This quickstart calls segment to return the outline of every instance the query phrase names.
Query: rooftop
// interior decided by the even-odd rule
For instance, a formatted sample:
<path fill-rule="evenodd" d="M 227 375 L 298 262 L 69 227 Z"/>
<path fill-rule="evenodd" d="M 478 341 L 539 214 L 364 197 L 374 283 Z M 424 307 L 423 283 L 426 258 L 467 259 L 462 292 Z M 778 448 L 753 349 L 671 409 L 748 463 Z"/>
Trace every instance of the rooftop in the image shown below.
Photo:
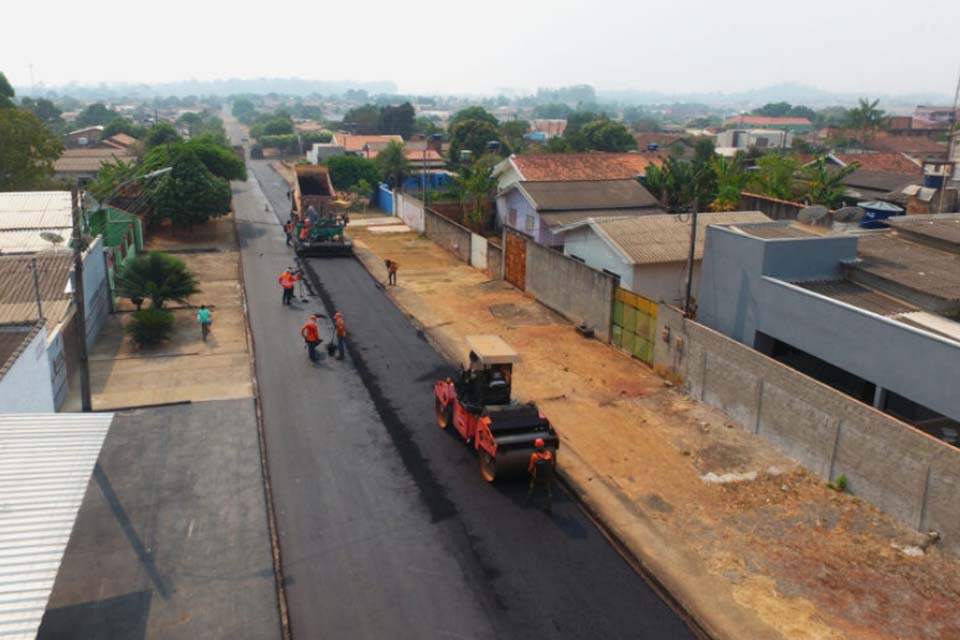
<path fill-rule="evenodd" d="M 627 218 L 591 219 L 589 224 L 599 236 L 616 249 L 633 264 L 648 264 L 687 261 L 689 251 L 692 217 L 688 215 L 659 214 Z M 710 224 L 743 224 L 769 222 L 769 217 L 758 211 L 738 212 L 706 212 L 698 215 L 697 234 L 694 259 L 701 260 L 703 255 L 706 226 Z"/>
<path fill-rule="evenodd" d="M 806 118 L 776 117 L 769 117 L 746 115 L 730 117 L 725 122 L 725 124 L 740 124 L 770 126 L 805 126 L 812 127 L 812 122 Z"/>
<path fill-rule="evenodd" d="M 56 324 L 65 318 L 70 309 L 71 295 L 65 292 L 73 264 L 72 254 L 68 252 L 61 252 L 31 256 L 0 256 L 0 282 L 4 283 L 0 290 L 0 323 L 14 323 L 31 322 L 40 318 L 37 306 L 37 289 L 35 285 L 33 267 L 36 263 L 40 299 L 44 317 Z"/>
<path fill-rule="evenodd" d="M 55 172 L 60 173 L 94 172 L 98 171 L 104 162 L 113 162 L 117 160 L 128 162 L 135 159 L 135 155 L 127 149 L 105 148 L 86 148 L 84 149 L 67 149 L 54 163 Z"/>
<path fill-rule="evenodd" d="M 541 181 L 608 180 L 632 179 L 645 175 L 646 167 L 650 164 L 661 166 L 662 160 L 659 156 L 648 153 L 575 153 L 573 154 L 524 154 L 511 156 L 510 160 L 521 175 L 521 179 L 528 182 Z"/>
<path fill-rule="evenodd" d="M 10 192 L 0 193 L 0 231 L 61 228 L 72 227 L 72 208 L 71 193 L 67 191 L 50 191 L 48 192 Z"/>
<path fill-rule="evenodd" d="M 539 212 L 559 211 L 656 208 L 659 204 L 655 197 L 634 179 L 620 179 L 618 180 L 569 180 L 547 181 L 523 181 L 517 185 Z"/>
<path fill-rule="evenodd" d="M 869 146 L 880 151 L 898 152 L 910 155 L 918 154 L 925 155 L 941 154 L 945 156 L 947 151 L 947 147 L 924 136 L 912 136 L 878 135 L 868 142 Z"/>
<path fill-rule="evenodd" d="M 917 311 L 916 307 L 910 306 L 897 299 L 846 279 L 829 280 L 805 282 L 794 282 L 800 287 L 827 297 L 885 316 L 890 316 Z"/>
<path fill-rule="evenodd" d="M 855 272 L 869 276 L 888 285 L 892 285 L 907 295 L 912 291 L 934 300 L 943 308 L 955 307 L 960 301 L 960 255 L 940 250 L 918 242 L 911 241 L 896 232 L 877 233 L 858 237 L 858 252 L 860 260 L 849 268 Z"/>
<path fill-rule="evenodd" d="M 774 222 L 769 220 L 745 221 L 730 226 L 740 232 L 753 237 L 766 240 L 785 239 L 816 238 L 821 236 L 790 221 L 778 221 Z"/>
<path fill-rule="evenodd" d="M 960 251 L 960 213 L 911 216 L 896 216 L 884 221 L 907 237 L 914 237 L 920 241 L 933 242 L 939 245 L 943 244 L 954 245 L 956 251 Z"/>
<path fill-rule="evenodd" d="M 403 138 L 398 135 L 357 135 L 341 133 L 335 133 L 331 144 L 337 146 L 343 146 L 346 152 L 359 152 L 363 151 L 365 146 L 372 148 L 381 149 L 391 142 L 396 142 L 403 143 Z"/>
<path fill-rule="evenodd" d="M 598 220 L 608 218 L 627 218 L 640 216 L 665 215 L 665 212 L 658 208 L 635 208 L 633 209 L 611 209 L 581 210 L 554 212 L 542 212 L 540 217 L 546 226 L 554 232 L 562 232 L 569 228 L 583 223 L 591 219 Z"/>
<path fill-rule="evenodd" d="M 20 323 L 0 325 L 0 380 L 9 369 L 39 330 L 41 323 L 37 322 Z"/>
<path fill-rule="evenodd" d="M 94 467 L 113 418 L 111 413 L 58 413 L 54 414 L 16 414 L 0 415 L 0 467 L 4 472 L 4 480 L 0 485 L 0 533 L 0 573 L 3 577 L 3 588 L 0 592 L 0 635 L 13 638 L 34 638 L 38 631 L 68 542 Z"/>

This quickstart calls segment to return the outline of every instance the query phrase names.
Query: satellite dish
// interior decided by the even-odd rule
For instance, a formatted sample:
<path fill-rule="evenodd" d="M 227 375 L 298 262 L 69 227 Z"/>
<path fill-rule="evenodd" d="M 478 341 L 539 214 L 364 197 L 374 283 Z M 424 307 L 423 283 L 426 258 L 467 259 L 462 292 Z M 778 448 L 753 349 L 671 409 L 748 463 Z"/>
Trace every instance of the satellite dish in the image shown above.
<path fill-rule="evenodd" d="M 42 239 L 53 244 L 55 248 L 59 245 L 65 242 L 64 237 L 54 232 L 44 231 L 39 234 Z"/>
<path fill-rule="evenodd" d="M 816 224 L 818 223 L 829 215 L 829 211 L 826 207 L 819 205 L 806 207 L 799 211 L 797 218 L 798 221 L 807 224 Z"/>
<path fill-rule="evenodd" d="M 834 221 L 842 223 L 849 223 L 858 222 L 865 216 L 865 211 L 863 208 L 856 206 L 846 206 L 839 209 L 834 213 Z"/>

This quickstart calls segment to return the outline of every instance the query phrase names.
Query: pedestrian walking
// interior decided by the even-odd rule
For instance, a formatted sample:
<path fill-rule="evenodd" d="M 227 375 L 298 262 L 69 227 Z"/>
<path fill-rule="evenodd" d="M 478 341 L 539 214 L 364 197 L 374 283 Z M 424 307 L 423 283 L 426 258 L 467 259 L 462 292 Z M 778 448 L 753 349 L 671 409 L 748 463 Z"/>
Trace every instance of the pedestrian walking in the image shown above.
<path fill-rule="evenodd" d="M 528 467 L 528 471 L 531 477 L 526 502 L 529 506 L 532 501 L 536 489 L 543 489 L 546 494 L 546 502 L 545 509 L 546 513 L 551 513 L 552 491 L 552 486 L 555 468 L 555 459 L 551 451 L 547 450 L 543 439 L 538 437 L 535 441 L 535 451 L 531 455 Z"/>
<path fill-rule="evenodd" d="M 308 355 L 311 361 L 316 362 L 318 358 L 316 347 L 321 343 L 318 324 L 317 326 L 318 315 L 312 315 L 308 321 L 302 327 L 300 333 L 306 344 L 308 351 Z"/>
<path fill-rule="evenodd" d="M 278 281 L 283 290 L 282 304 L 286 305 L 290 305 L 293 297 L 295 284 L 300 278 L 300 273 L 292 268 L 287 268 L 280 276 Z"/>
<path fill-rule="evenodd" d="M 346 333 L 345 322 L 342 313 L 338 312 L 334 315 L 335 323 L 335 333 L 337 338 L 338 358 L 342 360 L 344 358 Z"/>
<path fill-rule="evenodd" d="M 386 259 L 385 263 L 388 273 L 388 280 L 387 284 L 390 285 L 396 286 L 397 282 L 397 273 L 399 265 L 395 260 L 390 259 Z"/>
<path fill-rule="evenodd" d="M 209 334 L 212 323 L 212 316 L 211 312 L 205 305 L 201 305 L 198 311 L 197 318 L 200 324 L 202 338 L 205 342 Z"/>

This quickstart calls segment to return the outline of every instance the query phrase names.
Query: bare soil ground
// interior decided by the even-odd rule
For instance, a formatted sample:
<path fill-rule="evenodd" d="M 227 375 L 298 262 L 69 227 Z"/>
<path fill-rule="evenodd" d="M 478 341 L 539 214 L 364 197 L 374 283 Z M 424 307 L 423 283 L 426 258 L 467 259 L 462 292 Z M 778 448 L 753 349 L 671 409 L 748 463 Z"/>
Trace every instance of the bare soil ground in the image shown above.
<path fill-rule="evenodd" d="M 514 390 L 521 400 L 535 400 L 556 425 L 565 448 L 571 448 L 623 496 L 624 503 L 661 527 L 665 538 L 695 557 L 704 568 L 730 585 L 736 601 L 789 639 L 859 638 L 873 640 L 928 638 L 944 640 L 960 638 L 960 561 L 934 547 L 913 556 L 924 537 L 854 496 L 838 493 L 765 442 L 732 426 L 722 413 L 691 400 L 643 364 L 599 342 L 581 338 L 568 322 L 503 281 L 488 281 L 486 275 L 459 262 L 425 238 L 413 233 L 375 233 L 356 227 L 350 232 L 358 247 L 376 254 L 366 263 L 383 282 L 383 257 L 399 262 L 399 287 L 389 289 L 401 307 L 418 320 L 437 342 L 465 356 L 464 335 L 493 332 L 502 336 L 525 358 L 515 372 Z"/>

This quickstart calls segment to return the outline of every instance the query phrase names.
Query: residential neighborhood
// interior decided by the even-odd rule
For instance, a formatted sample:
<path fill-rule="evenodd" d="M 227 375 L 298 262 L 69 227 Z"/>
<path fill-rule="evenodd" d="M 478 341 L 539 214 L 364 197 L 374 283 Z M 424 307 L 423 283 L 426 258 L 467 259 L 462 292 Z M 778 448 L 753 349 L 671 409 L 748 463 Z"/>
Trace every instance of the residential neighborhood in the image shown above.
<path fill-rule="evenodd" d="M 715 37 L 745 15 L 829 49 L 830 37 L 739 0 L 737 18 L 706 4 L 662 10 L 712 46 L 686 61 L 648 9 L 611 0 L 595 8 L 521 7 L 502 25 L 455 6 L 430 31 L 458 47 L 485 42 L 483 64 L 462 52 L 398 66 L 382 26 L 348 32 L 347 7 L 332 6 L 299 52 L 255 45 L 232 61 L 201 38 L 196 14 L 177 18 L 190 52 L 172 51 L 149 63 L 68 55 L 62 42 L 38 44 L 29 63 L 0 41 L 0 177 L 0 638 L 592 638 L 881 640 L 960 638 L 960 181 L 960 76 L 933 39 L 908 26 L 895 33 L 917 50 L 932 47 L 923 69 L 883 50 L 867 71 L 818 53 L 803 61 Z M 862 45 L 866 26 L 893 34 L 885 0 L 867 17 L 811 5 L 818 24 L 841 24 Z M 390 37 L 420 29 L 436 8 L 415 4 L 423 15 L 392 18 Z M 518 25 L 551 13 L 552 43 Z M 603 8 L 614 19 L 598 39 L 582 30 Z M 645 29 L 641 55 L 623 47 Z M 236 16 L 209 13 L 224 24 L 239 34 Z M 118 22 L 95 2 L 105 28 Z M 294 17 L 317 10 L 295 0 Z"/>

